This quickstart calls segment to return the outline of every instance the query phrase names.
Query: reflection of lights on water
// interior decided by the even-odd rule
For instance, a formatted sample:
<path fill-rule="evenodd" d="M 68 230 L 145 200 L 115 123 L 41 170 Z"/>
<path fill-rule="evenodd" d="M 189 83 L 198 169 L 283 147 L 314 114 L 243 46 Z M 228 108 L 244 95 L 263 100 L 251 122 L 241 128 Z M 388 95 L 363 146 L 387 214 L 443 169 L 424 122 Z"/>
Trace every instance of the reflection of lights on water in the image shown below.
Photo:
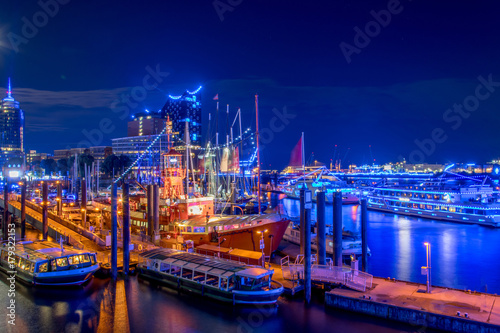
<path fill-rule="evenodd" d="M 355 223 L 357 222 L 358 210 L 359 205 L 353 205 L 351 208 L 351 218 L 354 224 Z"/>

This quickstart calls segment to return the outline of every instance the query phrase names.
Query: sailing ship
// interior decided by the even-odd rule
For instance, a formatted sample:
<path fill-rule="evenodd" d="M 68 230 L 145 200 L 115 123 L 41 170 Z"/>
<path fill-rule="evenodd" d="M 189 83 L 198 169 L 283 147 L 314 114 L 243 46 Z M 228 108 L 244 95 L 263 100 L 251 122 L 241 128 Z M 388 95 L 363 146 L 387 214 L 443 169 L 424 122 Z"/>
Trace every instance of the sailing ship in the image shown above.
<path fill-rule="evenodd" d="M 278 282 L 272 280 L 274 270 L 260 267 L 247 265 L 233 261 L 227 261 L 204 255 L 177 251 L 172 249 L 155 249 L 139 254 L 138 270 L 140 275 L 146 278 L 155 280 L 168 286 L 235 305 L 258 304 L 274 304 L 283 292 L 283 286 Z"/>
<path fill-rule="evenodd" d="M 9 242 L 4 242 L 0 248 L 0 270 L 10 275 L 14 273 L 17 279 L 26 283 L 39 286 L 68 286 L 81 285 L 91 279 L 94 274 L 100 267 L 96 260 L 96 254 L 91 252 L 67 248 L 52 242 L 43 240 L 44 241 L 20 241 L 15 243 L 15 246 Z"/>

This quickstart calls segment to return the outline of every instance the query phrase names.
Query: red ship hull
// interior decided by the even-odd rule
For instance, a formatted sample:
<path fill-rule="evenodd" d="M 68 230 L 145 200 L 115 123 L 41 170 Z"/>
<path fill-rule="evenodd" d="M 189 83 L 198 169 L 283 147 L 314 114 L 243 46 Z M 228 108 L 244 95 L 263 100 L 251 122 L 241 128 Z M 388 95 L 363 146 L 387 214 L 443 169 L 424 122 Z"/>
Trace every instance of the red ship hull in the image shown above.
<path fill-rule="evenodd" d="M 221 247 L 230 248 L 234 248 L 252 251 L 261 251 L 260 246 L 261 233 L 264 232 L 264 249 L 265 255 L 269 255 L 270 252 L 276 251 L 283 237 L 287 227 L 290 222 L 288 219 L 280 219 L 282 220 L 265 222 L 254 226 L 244 227 L 236 229 L 226 230 L 217 232 Z M 211 234 L 204 233 L 202 234 L 182 234 L 184 241 L 188 240 L 192 240 L 195 246 L 199 245 L 208 244 L 218 246 L 219 242 L 213 242 Z M 176 235 L 170 234 L 172 236 Z"/>

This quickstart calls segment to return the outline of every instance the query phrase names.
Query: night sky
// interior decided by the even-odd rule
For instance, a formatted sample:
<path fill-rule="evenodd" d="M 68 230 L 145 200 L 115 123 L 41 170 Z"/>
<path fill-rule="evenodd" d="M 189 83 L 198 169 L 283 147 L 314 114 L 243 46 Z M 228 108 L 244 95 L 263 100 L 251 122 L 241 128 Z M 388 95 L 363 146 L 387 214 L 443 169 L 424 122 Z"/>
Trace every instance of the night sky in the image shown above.
<path fill-rule="evenodd" d="M 337 144 L 336 158 L 345 158 L 343 165 L 395 161 L 405 158 L 415 162 L 484 162 L 499 157 L 500 53 L 498 16 L 500 5 L 492 1 L 305 1 L 245 0 L 197 1 L 51 0 L 48 9 L 53 15 L 41 14 L 42 8 L 36 1 L 2 1 L 0 14 L 0 81 L 5 87 L 8 75 L 12 77 L 13 95 L 20 103 L 26 114 L 25 148 L 50 153 L 55 149 L 83 146 L 90 141 L 85 134 L 91 133 L 92 145 L 111 145 L 111 138 L 126 136 L 126 113 L 161 109 L 168 94 L 176 95 L 203 85 L 204 130 L 210 112 L 216 111 L 213 96 L 218 93 L 222 109 L 229 103 L 232 123 L 237 107 L 242 107 L 244 127 L 255 127 L 254 94 L 259 94 L 264 168 L 280 169 L 288 163 L 290 152 L 305 131 L 306 156 L 330 164 Z M 225 124 L 225 114 L 221 112 L 221 131 Z M 35 32 L 27 26 L 34 22 L 38 24 Z M 119 97 L 129 95 L 129 106 Z M 465 104 L 461 111 L 453 105 Z"/>

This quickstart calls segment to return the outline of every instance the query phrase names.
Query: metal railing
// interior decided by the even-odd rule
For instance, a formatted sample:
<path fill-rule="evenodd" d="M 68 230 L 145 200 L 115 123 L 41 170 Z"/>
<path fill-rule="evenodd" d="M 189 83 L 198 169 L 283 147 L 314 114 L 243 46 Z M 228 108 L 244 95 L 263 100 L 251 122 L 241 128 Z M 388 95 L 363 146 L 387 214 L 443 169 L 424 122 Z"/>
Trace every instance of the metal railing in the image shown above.
<path fill-rule="evenodd" d="M 367 289 L 372 288 L 373 276 L 367 273 L 345 267 L 332 266 L 331 262 L 326 265 L 321 265 L 315 264 L 311 265 L 311 280 L 318 282 L 342 284 L 352 289 L 365 292 Z M 281 266 L 283 278 L 289 280 L 304 279 L 304 265 L 301 259 L 297 259 L 295 263 L 289 263 L 289 257 L 287 256 L 281 259 Z"/>

